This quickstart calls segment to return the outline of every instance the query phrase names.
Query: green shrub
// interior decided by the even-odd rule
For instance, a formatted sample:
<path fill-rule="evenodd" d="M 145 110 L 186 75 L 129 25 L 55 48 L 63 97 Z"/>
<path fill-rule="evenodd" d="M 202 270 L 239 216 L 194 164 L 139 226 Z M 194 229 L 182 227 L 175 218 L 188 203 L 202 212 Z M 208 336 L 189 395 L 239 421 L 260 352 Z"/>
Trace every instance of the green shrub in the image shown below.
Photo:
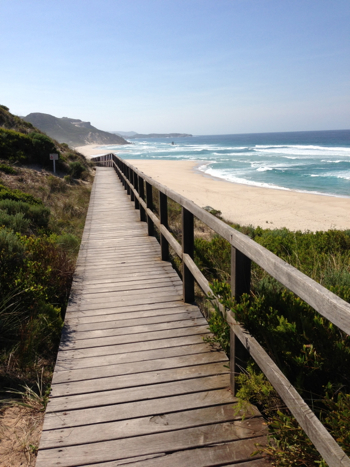
<path fill-rule="evenodd" d="M 70 175 L 74 178 L 81 178 L 82 175 L 85 170 L 85 167 L 78 161 L 74 161 L 69 164 L 69 169 Z"/>
<path fill-rule="evenodd" d="M 22 242 L 21 242 L 19 237 L 12 232 L 6 229 L 2 228 L 0 231 L 0 253 L 12 255 L 14 254 L 18 254 L 22 255 L 25 249 Z"/>
<path fill-rule="evenodd" d="M 47 228 L 48 226 L 49 221 L 50 217 L 50 209 L 44 206 L 31 206 L 31 207 L 28 213 L 28 217 L 36 227 L 43 228 Z"/>
<path fill-rule="evenodd" d="M 231 245 L 226 240 L 219 236 L 215 236 L 212 240 L 209 241 L 202 238 L 196 238 L 194 245 L 195 261 L 197 265 L 210 282 L 215 279 L 224 280 L 229 280 L 231 267 Z"/>
<path fill-rule="evenodd" d="M 61 309 L 43 301 L 39 301 L 36 305 L 31 314 L 26 320 L 22 318 L 20 328 L 21 338 L 18 350 L 18 356 L 23 366 L 35 360 L 38 353 L 43 358 L 51 353 L 54 348 L 57 348 L 60 338 L 63 322 L 61 315 Z"/>
<path fill-rule="evenodd" d="M 48 136 L 34 131 L 27 134 L 22 133 L 17 131 L 0 128 L 0 152 L 3 157 L 12 161 L 37 163 L 45 166 L 49 165 L 50 161 L 49 157 L 50 153 L 57 153 L 56 145 Z"/>
<path fill-rule="evenodd" d="M 2 157 L 11 161 L 18 161 L 22 162 L 30 160 L 31 155 L 33 146 L 30 138 L 26 135 L 16 131 L 0 128 L 0 152 Z"/>
<path fill-rule="evenodd" d="M 346 452 L 350 453 L 349 433 L 350 429 L 350 338 L 258 266 L 252 262 L 252 273 L 251 294 L 245 294 L 237 301 L 232 299 L 229 284 L 230 244 L 201 240 L 195 242 L 195 257 L 198 265 L 211 280 L 214 294 L 219 297 L 227 310 L 232 310 L 235 317 L 258 341 L 295 387 Z M 345 300 L 350 302 L 350 231 L 304 232 L 291 232 L 286 229 L 269 230 L 239 227 L 241 231 Z M 257 404 L 266 416 L 271 438 L 269 444 L 261 449 L 263 453 L 272 456 L 274 465 L 279 466 L 306 465 L 326 465 L 294 418 L 279 399 L 267 390 L 266 378 L 258 371 L 253 375 L 246 371 L 247 355 L 237 382 L 241 384 L 238 396 L 242 399 Z M 229 328 L 222 316 L 217 311 L 209 320 L 210 330 L 216 334 L 210 341 L 221 346 L 228 354 L 229 344 Z"/>
<path fill-rule="evenodd" d="M 68 184 L 72 184 L 73 182 L 73 177 L 70 175 L 65 175 L 63 178 L 66 183 Z"/>
<path fill-rule="evenodd" d="M 216 310 L 216 312 L 211 313 L 208 319 L 209 328 L 212 334 L 211 336 L 202 338 L 204 341 L 209 343 L 215 347 L 217 346 L 225 352 L 229 357 L 230 349 L 230 328 L 226 321 L 220 312 Z"/>
<path fill-rule="evenodd" d="M 65 192 L 67 187 L 65 182 L 58 177 L 56 176 L 50 175 L 47 179 L 51 192 Z"/>
<path fill-rule="evenodd" d="M 70 233 L 67 233 L 57 237 L 57 243 L 64 251 L 70 255 L 74 255 L 74 256 L 78 254 L 80 245 L 80 241 L 79 238 L 74 235 Z"/>
<path fill-rule="evenodd" d="M 62 248 L 56 245 L 54 238 L 42 236 L 43 237 L 23 237 L 22 239 L 26 249 L 26 255 L 24 263 L 21 270 L 18 274 L 16 280 L 16 285 L 21 287 L 21 289 L 27 289 L 30 296 L 37 301 L 40 300 L 54 304 L 64 312 L 69 295 L 72 277 L 74 270 L 74 264 L 68 257 Z"/>
<path fill-rule="evenodd" d="M 3 293 L 0 287 L 0 318 L 1 340 L 0 349 L 17 343 L 23 321 L 27 311 L 23 308 L 21 301 L 21 292 L 15 289 L 7 293 Z"/>
<path fill-rule="evenodd" d="M 28 232 L 29 228 L 30 222 L 29 220 L 24 218 L 24 214 L 22 213 L 17 213 L 14 215 L 10 215 L 8 214 L 4 211 L 0 209 L 0 227 L 5 227 L 10 230 L 24 234 L 24 233 Z"/>
<path fill-rule="evenodd" d="M 21 191 L 16 189 L 12 189 L 8 188 L 3 185 L 0 185 L 0 200 L 4 200 L 6 199 L 18 201 L 22 201 L 29 204 L 34 205 L 41 205 L 43 204 L 41 200 L 31 195 L 24 193 Z"/>
<path fill-rule="evenodd" d="M 14 230 L 23 233 L 30 227 L 31 229 L 35 231 L 42 228 L 47 228 L 50 216 L 50 209 L 44 206 L 40 205 L 32 205 L 28 203 L 21 201 L 17 201 L 9 199 L 0 200 L 0 212 L 5 213 L 10 216 L 15 216 L 21 214 L 24 220 L 28 220 L 28 224 L 26 228 L 17 230 L 13 227 L 10 227 Z"/>
<path fill-rule="evenodd" d="M 19 237 L 11 230 L 4 228 L 0 228 L 0 289 L 1 295 L 6 295 L 15 288 L 15 278 L 23 264 L 25 256 L 25 246 Z"/>
<path fill-rule="evenodd" d="M 0 171 L 1 171 L 7 174 L 12 175 L 16 175 L 18 172 L 12 167 L 5 164 L 0 164 Z"/>
<path fill-rule="evenodd" d="M 31 155 L 31 161 L 38 163 L 44 166 L 48 166 L 50 162 L 49 155 L 52 153 L 57 153 L 56 147 L 53 141 L 47 136 L 40 133 L 32 132 L 27 136 L 31 139 L 33 148 Z"/>

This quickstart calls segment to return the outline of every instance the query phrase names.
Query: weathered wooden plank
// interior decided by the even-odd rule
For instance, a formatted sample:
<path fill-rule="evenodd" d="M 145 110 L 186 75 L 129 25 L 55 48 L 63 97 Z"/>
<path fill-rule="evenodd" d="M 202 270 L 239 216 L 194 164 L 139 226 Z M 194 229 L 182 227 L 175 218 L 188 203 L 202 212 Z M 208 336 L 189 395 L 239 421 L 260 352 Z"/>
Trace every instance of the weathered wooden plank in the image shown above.
<path fill-rule="evenodd" d="M 92 265 L 102 262 L 109 262 L 111 263 L 119 259 L 126 258 L 130 258 L 135 257 L 136 252 L 139 259 L 144 258 L 153 258 L 154 256 L 159 257 L 159 251 L 156 251 L 156 248 L 151 249 L 149 248 L 143 248 L 135 244 L 135 248 L 118 248 L 118 251 L 113 250 L 112 254 L 104 253 L 104 250 L 100 250 L 98 254 L 94 255 L 85 256 L 81 256 L 76 264 L 85 263 L 87 262 Z"/>
<path fill-rule="evenodd" d="M 172 270 L 166 269 L 165 264 L 161 270 L 156 270 L 146 273 L 142 271 L 136 272 L 131 272 L 127 275 L 108 277 L 102 277 L 98 279 L 90 280 L 89 279 L 80 277 L 76 275 L 73 280 L 73 286 L 85 285 L 83 286 L 88 289 L 101 286 L 110 284 L 110 285 L 129 282 L 147 280 L 151 281 L 160 278 L 167 278 L 175 281 L 178 279 L 174 275 Z"/>
<path fill-rule="evenodd" d="M 204 318 L 199 311 L 187 312 L 181 312 L 180 314 L 181 309 L 178 309 L 179 313 L 163 313 L 155 316 L 139 317 L 132 317 L 132 315 L 123 319 L 115 319 L 115 315 L 107 320 L 100 321 L 98 317 L 87 322 L 83 322 L 78 319 L 74 320 L 72 319 L 66 320 L 66 325 L 69 325 L 69 329 L 72 331 L 79 331 L 80 332 L 101 329 L 110 329 L 118 327 L 122 328 L 131 326 L 135 327 L 154 324 L 167 323 L 170 327 L 172 322 L 176 328 L 176 321 L 193 320 Z"/>
<path fill-rule="evenodd" d="M 212 466 L 239 467 L 266 467 L 272 465 L 262 458 L 251 457 L 248 453 L 256 450 L 255 443 L 260 444 L 264 443 L 264 438 L 255 438 L 251 440 L 236 441 L 233 443 L 226 443 L 222 445 L 217 445 L 167 454 L 163 453 L 117 460 L 105 463 L 95 463 L 93 466 L 85 464 L 80 467 L 118 467 L 124 465 L 142 467 L 183 467 L 187 466 L 204 467 Z M 232 458 L 233 464 L 222 463 Z M 246 457 L 243 461 L 239 460 L 240 456 Z"/>
<path fill-rule="evenodd" d="M 88 265 L 89 271 L 94 272 L 104 268 L 104 267 L 111 268 L 113 267 L 116 272 L 121 272 L 125 269 L 135 268 L 140 269 L 145 267 L 149 269 L 155 269 L 161 267 L 161 262 L 160 257 L 154 258 L 152 262 L 149 261 L 149 258 L 142 258 L 138 259 L 130 257 L 126 257 L 124 258 L 120 258 L 112 263 L 104 265 L 102 262 L 89 265 L 87 261 L 84 266 L 80 265 L 77 266 L 77 272 L 79 272 L 82 268 L 86 268 Z M 158 259 L 159 263 L 156 263 Z"/>
<path fill-rule="evenodd" d="M 149 280 L 143 281 L 134 281 L 131 283 L 127 284 L 123 282 L 122 285 L 117 284 L 113 285 L 96 285 L 92 287 L 87 287 L 75 285 L 74 292 L 85 298 L 87 298 L 93 294 L 106 293 L 114 293 L 121 292 L 129 290 L 140 291 L 146 291 L 152 287 L 153 289 L 155 281 Z M 174 281 L 170 278 L 159 278 L 158 285 L 159 283 L 159 288 L 167 287 L 171 287 L 173 286 L 179 288 L 180 284 L 176 281 Z"/>
<path fill-rule="evenodd" d="M 111 291 L 107 293 L 101 292 L 96 291 L 90 294 L 86 294 L 80 293 L 79 296 L 81 304 L 90 303 L 96 301 L 99 303 L 104 302 L 115 301 L 115 299 L 122 300 L 124 297 L 129 298 L 130 294 L 134 297 L 142 296 L 149 296 L 156 297 L 160 295 L 177 292 L 181 293 L 181 288 L 179 291 L 179 287 L 172 284 L 167 283 L 158 287 L 153 285 L 149 285 L 144 289 L 137 289 L 133 290 L 132 288 L 128 289 L 123 288 L 118 291 Z"/>
<path fill-rule="evenodd" d="M 191 305 L 182 303 L 182 300 L 162 301 L 162 300 L 156 303 L 149 303 L 145 304 L 141 303 L 133 305 L 129 307 L 125 305 L 118 307 L 115 305 L 109 305 L 108 307 L 102 308 L 97 305 L 89 309 L 80 309 L 76 306 L 69 306 L 67 312 L 70 319 L 95 317 L 102 320 L 114 316 L 117 320 L 120 315 L 122 319 L 135 313 L 143 313 L 143 316 L 155 316 L 164 313 L 171 313 L 172 310 L 184 309 L 184 307 L 190 307 Z"/>
<path fill-rule="evenodd" d="M 182 381 L 189 379 L 225 374 L 229 373 L 229 369 L 222 362 L 216 363 L 204 364 L 161 370 L 134 373 L 127 375 L 122 375 L 98 378 L 93 375 L 93 369 L 90 369 L 91 377 L 80 381 L 69 382 L 60 384 L 55 384 L 52 388 L 51 394 L 52 398 L 86 394 L 102 391 L 106 391 L 143 386 L 147 386 L 162 383 Z"/>
<path fill-rule="evenodd" d="M 203 353 L 164 358 L 159 358 L 151 360 L 146 360 L 116 364 L 99 366 L 99 365 L 92 366 L 82 369 L 74 369 L 67 371 L 55 371 L 54 377 L 52 383 L 56 385 L 75 381 L 79 381 L 96 378 L 104 378 L 108 377 L 164 370 L 197 365 L 202 365 L 212 363 L 219 363 L 222 365 L 227 364 L 227 357 L 221 352 L 207 352 Z"/>
<path fill-rule="evenodd" d="M 87 330 L 77 329 L 70 326 L 69 329 L 71 336 L 74 336 L 75 341 L 86 339 L 104 338 L 122 335 L 138 334 L 146 332 L 151 334 L 156 331 L 168 330 L 172 330 L 194 326 L 208 326 L 206 320 L 201 316 L 192 319 L 189 317 L 180 321 L 167 322 L 147 324 L 143 325 L 139 324 L 128 326 L 119 326 L 118 323 L 114 326 L 109 326 L 108 328 L 96 329 L 94 325 L 90 325 L 90 329 Z"/>
<path fill-rule="evenodd" d="M 171 271 L 164 269 L 154 269 L 150 271 L 131 271 L 118 276 L 113 275 L 112 277 L 104 275 L 100 275 L 100 277 L 95 277 L 91 279 L 83 275 L 76 274 L 73 283 L 73 287 L 79 287 L 83 286 L 87 290 L 94 287 L 107 286 L 109 283 L 111 286 L 121 284 L 128 282 L 132 285 L 133 282 L 139 282 L 145 280 L 154 281 L 160 278 L 170 279 L 176 283 L 177 277 L 173 275 L 173 271 Z"/>
<path fill-rule="evenodd" d="M 91 267 L 91 270 L 85 266 L 83 267 L 79 266 L 77 270 L 77 275 L 83 275 L 89 280 L 93 279 L 94 280 L 100 277 L 105 278 L 109 276 L 115 275 L 118 277 L 125 277 L 128 275 L 139 273 L 147 274 L 148 272 L 152 272 L 156 273 L 162 270 L 163 265 L 159 264 L 155 260 L 153 263 L 138 264 L 138 263 L 130 264 L 125 262 L 122 264 L 110 265 Z"/>
<path fill-rule="evenodd" d="M 186 346 L 192 344 L 203 344 L 203 335 L 194 334 L 189 336 L 184 336 L 166 339 L 153 340 L 144 342 L 135 342 L 124 344 L 85 348 L 79 348 L 77 349 L 65 347 L 63 341 L 60 350 L 57 360 L 61 361 L 68 358 L 73 359 L 85 358 L 87 357 L 104 356 L 122 353 L 131 353 L 157 349 L 159 354 L 159 349 L 163 354 L 163 349 L 171 347 L 177 348 L 181 346 Z"/>
<path fill-rule="evenodd" d="M 93 425 L 115 421 L 148 416 L 154 416 L 205 407 L 220 405 L 229 403 L 233 405 L 236 401 L 233 397 L 231 391 L 225 388 L 216 390 L 205 391 L 197 393 L 169 396 L 154 400 L 147 400 L 128 402 L 120 404 L 114 408 L 110 406 L 105 406 L 89 408 L 82 410 L 78 410 L 59 412 L 46 412 L 43 430 L 45 431 L 78 426 Z"/>
<path fill-rule="evenodd" d="M 126 402 L 161 398 L 167 396 L 185 394 L 196 392 L 201 392 L 209 390 L 225 388 L 229 385 L 229 374 L 214 376 L 210 376 L 194 379 L 185 380 L 177 382 L 169 382 L 152 385 L 113 390 L 54 398 L 49 401 L 47 409 L 48 412 L 62 412 L 93 407 L 98 407 Z"/>
<path fill-rule="evenodd" d="M 169 306 L 173 303 L 165 303 L 163 306 L 160 304 L 148 310 L 140 310 L 136 309 L 132 311 L 119 311 L 113 312 L 113 308 L 102 314 L 98 314 L 85 312 L 71 312 L 66 320 L 66 323 L 72 326 L 76 325 L 94 323 L 101 323 L 101 325 L 105 322 L 108 327 L 108 321 L 117 321 L 142 320 L 150 320 L 154 319 L 156 320 L 167 319 L 168 315 L 170 321 L 172 315 L 176 316 L 181 314 L 188 315 L 196 314 L 197 310 L 192 310 L 190 304 L 187 308 L 179 302 L 175 302 L 178 306 Z"/>
<path fill-rule="evenodd" d="M 91 425 L 65 428 L 49 432 L 45 432 L 44 441 L 41 445 L 41 448 L 47 449 L 55 447 L 70 446 L 82 444 L 93 443 L 115 439 L 125 438 L 157 433 L 187 428 L 192 428 L 196 426 L 240 420 L 242 419 L 242 412 L 237 414 L 232 403 L 224 405 L 208 407 L 197 409 L 147 417 L 129 419 L 126 424 L 125 420 L 121 421 L 109 422 L 98 425 L 99 429 L 96 429 L 96 425 Z M 257 423 L 261 423 L 260 419 L 251 420 L 247 417 L 249 423 L 253 422 Z"/>
<path fill-rule="evenodd" d="M 144 306 L 147 305 L 153 305 L 170 302 L 181 301 L 181 295 L 175 291 L 171 294 L 161 293 L 155 294 L 152 296 L 148 296 L 142 297 L 142 295 L 138 297 L 132 298 L 124 297 L 124 298 L 109 302 L 107 301 L 102 304 L 102 300 L 97 303 L 80 303 L 78 299 L 75 302 L 73 298 L 69 303 L 69 307 L 74 310 L 84 312 L 82 311 L 94 310 L 98 307 L 100 309 L 112 308 L 116 309 L 121 308 L 128 306 L 132 307 L 138 305 Z"/>
<path fill-rule="evenodd" d="M 87 339 L 75 340 L 74 335 L 70 334 L 68 338 L 60 343 L 60 350 L 78 349 L 82 349 L 96 347 L 102 347 L 116 345 L 135 343 L 145 343 L 148 341 L 153 341 L 173 339 L 177 337 L 184 337 L 196 335 L 197 336 L 203 336 L 209 333 L 207 324 L 203 326 L 193 326 L 170 330 L 149 332 L 116 336 L 108 337 L 100 337 L 92 339 Z"/>
<path fill-rule="evenodd" d="M 179 430 L 151 435 L 137 437 L 137 443 L 134 438 L 129 438 L 75 446 L 49 449 L 40 451 L 40 455 L 37 460 L 37 467 L 43 466 L 47 467 L 47 463 L 53 462 L 62 467 L 69 467 L 79 465 L 87 461 L 91 463 L 96 462 L 115 460 L 117 458 L 125 458 L 140 455 L 150 454 L 164 451 L 171 452 L 211 445 L 216 443 L 229 442 L 240 439 L 257 437 L 257 431 L 255 426 L 251 426 L 242 425 L 243 422 L 228 422 L 206 426 Z M 245 451 L 245 460 L 248 457 Z"/>
<path fill-rule="evenodd" d="M 78 370 L 87 368 L 102 367 L 106 365 L 128 364 L 134 362 L 145 362 L 159 359 L 163 360 L 173 357 L 178 357 L 189 356 L 202 353 L 217 354 L 218 352 L 211 351 L 210 345 L 203 343 L 203 340 L 199 340 L 196 344 L 184 345 L 162 348 L 161 352 L 157 349 L 134 351 L 123 353 L 113 353 L 113 351 L 106 355 L 86 357 L 82 356 L 76 352 L 69 352 L 59 353 L 55 368 L 55 374 L 60 371 L 66 371 L 74 369 Z"/>

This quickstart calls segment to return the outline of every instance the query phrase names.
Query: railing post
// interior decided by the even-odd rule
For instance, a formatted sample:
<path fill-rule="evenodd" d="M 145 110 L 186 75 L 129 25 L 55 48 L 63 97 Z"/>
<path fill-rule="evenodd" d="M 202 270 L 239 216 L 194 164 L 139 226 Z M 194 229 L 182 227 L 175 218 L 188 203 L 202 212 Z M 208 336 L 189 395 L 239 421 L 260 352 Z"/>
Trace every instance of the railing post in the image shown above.
<path fill-rule="evenodd" d="M 159 205 L 160 223 L 163 225 L 168 229 L 168 215 L 167 196 L 160 191 L 159 192 Z M 161 234 L 160 236 L 161 254 L 161 259 L 164 261 L 169 261 L 169 244 L 165 237 Z"/>
<path fill-rule="evenodd" d="M 194 256 L 194 218 L 192 213 L 186 209 L 187 208 L 182 207 L 182 250 L 184 254 L 188 254 L 192 259 Z M 183 260 L 183 298 L 184 302 L 191 303 L 194 301 L 194 279 L 192 274 Z"/>
<path fill-rule="evenodd" d="M 251 260 L 237 249 L 231 246 L 231 291 L 234 298 L 238 300 L 243 293 L 250 293 L 251 271 Z M 246 350 L 237 338 L 230 327 L 230 384 L 233 395 L 235 395 L 236 389 L 235 378 L 236 370 L 236 360 L 237 354 L 240 354 Z"/>
<path fill-rule="evenodd" d="M 123 164 L 123 168 L 122 170 L 124 175 L 123 179 L 123 181 L 124 189 L 127 190 L 127 183 L 125 178 L 124 177 L 127 177 L 127 168 L 124 162 Z"/>
<path fill-rule="evenodd" d="M 134 180 L 133 184 L 135 189 L 136 189 L 137 193 L 139 192 L 138 183 L 138 176 L 135 171 L 134 174 Z M 135 209 L 139 209 L 139 202 L 136 196 L 135 197 Z"/>
<path fill-rule="evenodd" d="M 131 169 L 129 169 L 129 180 L 134 187 L 134 171 Z M 130 187 L 130 200 L 133 201 L 135 200 L 135 198 L 133 190 Z"/>
<path fill-rule="evenodd" d="M 153 211 L 153 204 L 152 189 L 152 185 L 147 182 L 146 183 L 146 198 L 147 208 Z M 147 215 L 148 231 L 148 235 L 150 236 L 154 236 L 155 232 L 154 231 L 154 224 L 150 217 L 148 216 Z"/>
<path fill-rule="evenodd" d="M 122 184 L 125 190 L 125 181 L 123 176 L 124 174 L 124 164 L 120 159 L 119 161 L 120 177 Z"/>
<path fill-rule="evenodd" d="M 141 199 L 145 200 L 144 181 L 143 178 L 139 176 L 139 192 Z M 141 204 L 140 207 L 140 219 L 143 223 L 144 222 L 148 219 L 146 219 L 146 215 L 144 207 Z"/>
<path fill-rule="evenodd" d="M 126 168 L 126 177 L 129 182 L 130 180 L 130 174 L 131 170 L 127 165 Z M 130 187 L 128 183 L 126 183 L 126 186 L 127 194 L 130 195 L 131 191 Z"/>

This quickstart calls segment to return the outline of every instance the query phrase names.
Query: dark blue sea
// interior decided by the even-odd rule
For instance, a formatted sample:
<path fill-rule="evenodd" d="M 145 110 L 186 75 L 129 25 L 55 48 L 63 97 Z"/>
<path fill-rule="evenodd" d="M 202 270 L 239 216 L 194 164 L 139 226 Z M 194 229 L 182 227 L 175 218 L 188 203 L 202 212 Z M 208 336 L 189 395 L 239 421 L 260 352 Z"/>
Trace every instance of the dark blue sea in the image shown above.
<path fill-rule="evenodd" d="M 150 138 L 130 139 L 131 145 L 125 146 L 108 146 L 109 150 L 114 151 L 121 157 L 127 159 L 175 160 L 189 160 L 198 161 L 198 169 L 206 174 L 235 183 L 284 190 L 292 190 L 344 197 L 350 196 L 350 130 L 296 132 L 228 135 L 196 136 L 180 138 Z"/>

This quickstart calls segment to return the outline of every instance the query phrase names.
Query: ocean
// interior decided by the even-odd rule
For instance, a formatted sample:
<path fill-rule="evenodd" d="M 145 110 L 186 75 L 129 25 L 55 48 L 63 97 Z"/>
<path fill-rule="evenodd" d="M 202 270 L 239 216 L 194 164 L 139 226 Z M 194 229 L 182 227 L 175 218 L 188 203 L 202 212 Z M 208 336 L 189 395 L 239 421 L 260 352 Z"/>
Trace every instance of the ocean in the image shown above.
<path fill-rule="evenodd" d="M 337 130 L 335 131 L 326 131 L 271 133 L 227 135 L 197 136 L 178 138 L 150 138 L 130 139 L 131 145 L 125 146 L 108 146 L 108 151 L 114 151 L 121 157 L 125 159 L 182 160 L 199 161 L 198 170 L 208 175 L 231 182 L 280 190 L 290 190 L 334 196 L 350 197 L 350 130 Z"/>

